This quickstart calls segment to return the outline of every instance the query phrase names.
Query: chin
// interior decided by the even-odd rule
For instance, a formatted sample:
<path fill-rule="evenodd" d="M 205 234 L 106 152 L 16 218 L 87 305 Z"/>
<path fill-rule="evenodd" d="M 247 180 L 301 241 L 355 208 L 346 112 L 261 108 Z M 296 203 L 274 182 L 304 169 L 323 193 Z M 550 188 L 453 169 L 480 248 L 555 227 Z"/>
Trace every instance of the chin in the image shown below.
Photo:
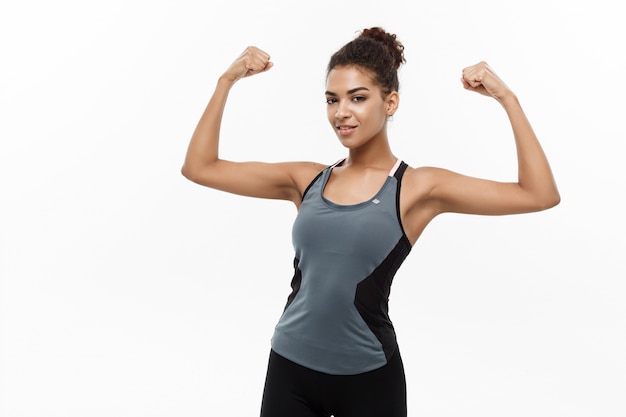
<path fill-rule="evenodd" d="M 343 138 L 339 138 L 339 142 L 344 148 L 351 149 L 355 147 L 356 147 L 354 143 L 348 139 Z"/>

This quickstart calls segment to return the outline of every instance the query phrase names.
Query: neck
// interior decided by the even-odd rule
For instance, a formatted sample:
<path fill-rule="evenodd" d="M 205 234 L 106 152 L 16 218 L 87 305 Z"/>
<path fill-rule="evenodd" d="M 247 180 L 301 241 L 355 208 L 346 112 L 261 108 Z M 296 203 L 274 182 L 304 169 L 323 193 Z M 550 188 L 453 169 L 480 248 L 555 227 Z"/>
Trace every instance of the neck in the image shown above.
<path fill-rule="evenodd" d="M 372 140 L 362 147 L 350 149 L 348 157 L 344 163 L 345 166 L 350 166 L 356 168 L 375 168 L 388 169 L 395 163 L 397 158 L 392 153 L 388 140 L 386 139 L 377 141 Z"/>

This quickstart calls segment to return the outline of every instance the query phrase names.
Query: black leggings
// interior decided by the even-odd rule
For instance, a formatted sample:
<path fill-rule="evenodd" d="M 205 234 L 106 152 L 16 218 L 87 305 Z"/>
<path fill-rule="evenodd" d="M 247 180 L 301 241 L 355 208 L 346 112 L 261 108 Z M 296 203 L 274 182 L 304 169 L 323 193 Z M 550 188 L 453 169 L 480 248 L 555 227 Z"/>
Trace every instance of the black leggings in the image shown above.
<path fill-rule="evenodd" d="M 271 351 L 269 361 L 261 409 L 261 417 L 345 417 L 407 417 L 405 372 L 398 350 L 386 365 L 373 371 L 355 375 L 332 375 L 312 370 L 297 364 Z"/>

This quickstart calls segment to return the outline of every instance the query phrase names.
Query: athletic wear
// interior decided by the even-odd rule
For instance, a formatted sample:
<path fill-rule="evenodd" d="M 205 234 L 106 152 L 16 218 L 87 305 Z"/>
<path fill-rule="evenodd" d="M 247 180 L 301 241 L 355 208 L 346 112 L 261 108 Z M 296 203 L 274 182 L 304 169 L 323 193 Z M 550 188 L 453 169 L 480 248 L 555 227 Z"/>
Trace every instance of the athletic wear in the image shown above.
<path fill-rule="evenodd" d="M 356 375 L 331 375 L 312 370 L 295 363 L 271 351 L 261 409 L 261 417 L 328 417 L 332 415 L 336 417 L 407 417 L 406 385 L 404 370 L 399 351 L 397 349 L 387 365 L 372 371 Z"/>
<path fill-rule="evenodd" d="M 329 167 L 320 173 L 307 188 L 293 227 L 292 236 L 295 253 L 292 292 L 272 338 L 272 349 L 280 355 L 306 368 L 333 375 L 355 375 L 383 367 L 397 351 L 395 331 L 388 315 L 388 299 L 393 276 L 412 248 L 400 222 L 399 201 L 401 179 L 407 165 L 399 159 L 382 186 L 372 199 L 353 205 L 338 205 L 325 198 L 323 192 L 334 166 Z"/>

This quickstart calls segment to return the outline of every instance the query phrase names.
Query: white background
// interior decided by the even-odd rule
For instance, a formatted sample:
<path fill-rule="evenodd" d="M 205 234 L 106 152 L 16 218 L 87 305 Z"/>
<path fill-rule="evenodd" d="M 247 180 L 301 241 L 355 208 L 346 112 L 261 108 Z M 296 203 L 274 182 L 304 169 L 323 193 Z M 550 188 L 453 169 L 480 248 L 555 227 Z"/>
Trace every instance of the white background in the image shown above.
<path fill-rule="evenodd" d="M 296 212 L 290 203 L 230 196 L 189 182 L 179 175 L 188 140 L 221 72 L 251 43 L 269 52 L 275 65 L 270 72 L 239 82 L 232 91 L 224 119 L 222 157 L 238 160 L 312 160 L 329 164 L 346 155 L 325 120 L 324 73 L 329 56 L 362 28 L 379 25 L 398 35 L 406 48 L 407 64 L 401 70 L 401 107 L 389 129 L 393 152 L 414 166 L 433 165 L 497 180 L 516 180 L 514 145 L 504 112 L 495 101 L 463 90 L 459 79 L 462 68 L 485 59 L 519 96 L 551 162 L 563 199 L 553 210 L 520 216 L 490 217 L 443 215 L 425 230 L 393 284 L 390 315 L 395 324 L 407 371 L 409 416 L 556 416 L 623 417 L 626 413 L 626 279 L 623 206 L 625 93 L 624 12 L 612 1 L 371 1 L 94 1 L 3 1 L 0 11 L 0 413 L 1 417 L 170 416 L 258 415 L 271 334 L 289 293 L 292 271 L 291 224 Z"/>

